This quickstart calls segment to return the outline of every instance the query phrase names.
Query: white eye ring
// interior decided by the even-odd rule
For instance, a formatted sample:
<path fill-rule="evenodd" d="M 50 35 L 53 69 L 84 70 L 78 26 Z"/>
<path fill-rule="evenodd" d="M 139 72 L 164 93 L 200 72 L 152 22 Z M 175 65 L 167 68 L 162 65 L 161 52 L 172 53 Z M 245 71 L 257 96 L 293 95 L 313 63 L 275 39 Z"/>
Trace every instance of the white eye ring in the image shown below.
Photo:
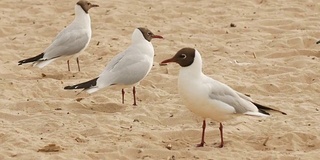
<path fill-rule="evenodd" d="M 181 54 L 182 59 L 185 59 L 187 57 L 186 54 Z"/>

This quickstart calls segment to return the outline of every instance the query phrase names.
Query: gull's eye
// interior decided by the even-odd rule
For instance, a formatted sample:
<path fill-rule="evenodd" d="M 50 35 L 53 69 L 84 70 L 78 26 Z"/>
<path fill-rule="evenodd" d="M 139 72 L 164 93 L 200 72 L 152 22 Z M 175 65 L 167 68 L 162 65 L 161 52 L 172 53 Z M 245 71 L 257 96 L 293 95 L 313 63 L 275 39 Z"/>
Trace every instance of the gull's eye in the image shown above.
<path fill-rule="evenodd" d="M 152 33 L 150 32 L 146 33 L 149 35 L 152 35 Z"/>
<path fill-rule="evenodd" d="M 183 59 L 185 59 L 187 57 L 186 54 L 181 54 L 179 57 Z"/>
<path fill-rule="evenodd" d="M 91 4 L 92 3 L 88 3 L 86 4 L 90 6 Z"/>

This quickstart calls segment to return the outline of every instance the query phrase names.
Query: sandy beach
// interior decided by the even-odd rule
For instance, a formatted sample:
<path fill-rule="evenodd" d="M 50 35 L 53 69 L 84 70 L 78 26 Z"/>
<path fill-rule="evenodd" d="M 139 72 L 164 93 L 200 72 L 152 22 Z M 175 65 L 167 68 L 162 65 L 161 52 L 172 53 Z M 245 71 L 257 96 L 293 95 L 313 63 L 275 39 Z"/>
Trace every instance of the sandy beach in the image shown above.
<path fill-rule="evenodd" d="M 0 159 L 41 160 L 73 159 L 116 160 L 152 159 L 177 160 L 185 159 L 204 160 L 208 159 L 283 160 L 315 160 L 320 158 L 320 44 L 315 44 L 320 38 L 320 0 L 314 0 L 249 0 L 245 1 L 237 0 L 172 0 L 140 0 L 136 1 L 120 0 L 90 0 L 101 7 L 90 9 L 92 32 L 92 39 L 87 49 L 79 56 L 81 68 L 79 73 L 75 59 L 70 59 L 71 71 L 68 71 L 66 61 L 62 59 L 55 61 L 44 68 L 40 69 L 29 64 L 18 66 L 18 61 L 41 53 L 52 41 L 59 32 L 73 20 L 76 1 L 50 0 L 0 0 L 0 40 L 1 46 L 0 55 Z M 200 142 L 202 119 L 189 111 L 183 104 L 178 94 L 177 83 L 179 66 L 174 64 L 159 66 L 159 62 L 172 56 L 182 47 L 195 47 L 202 55 L 205 74 L 230 86 L 238 91 L 249 95 L 257 102 L 284 111 L 287 115 L 271 112 L 272 116 L 266 118 L 243 116 L 224 122 L 225 148 L 217 148 L 220 142 L 219 123 L 208 120 L 205 146 L 197 149 L 196 144 Z M 133 106 L 132 88 L 126 88 L 125 104 L 121 104 L 121 90 L 113 86 L 90 95 L 84 92 L 78 95 L 79 91 L 66 91 L 63 87 L 92 79 L 98 76 L 112 57 L 124 50 L 130 45 L 132 31 L 138 27 L 147 27 L 156 34 L 161 35 L 166 39 L 152 39 L 155 53 L 154 65 L 150 73 L 137 87 L 138 106 Z"/>

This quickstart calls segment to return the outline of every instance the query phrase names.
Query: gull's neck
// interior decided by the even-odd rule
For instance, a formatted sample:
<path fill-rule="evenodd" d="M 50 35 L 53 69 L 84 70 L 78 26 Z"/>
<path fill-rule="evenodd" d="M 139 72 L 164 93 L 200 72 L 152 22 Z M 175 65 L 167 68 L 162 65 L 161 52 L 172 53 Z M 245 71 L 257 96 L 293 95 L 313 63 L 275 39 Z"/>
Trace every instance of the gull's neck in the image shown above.
<path fill-rule="evenodd" d="M 78 25 L 81 24 L 83 24 L 79 26 L 91 27 L 91 20 L 89 14 L 86 13 L 81 7 L 82 6 L 76 5 L 75 6 L 75 16 L 74 23 L 77 23 Z"/>

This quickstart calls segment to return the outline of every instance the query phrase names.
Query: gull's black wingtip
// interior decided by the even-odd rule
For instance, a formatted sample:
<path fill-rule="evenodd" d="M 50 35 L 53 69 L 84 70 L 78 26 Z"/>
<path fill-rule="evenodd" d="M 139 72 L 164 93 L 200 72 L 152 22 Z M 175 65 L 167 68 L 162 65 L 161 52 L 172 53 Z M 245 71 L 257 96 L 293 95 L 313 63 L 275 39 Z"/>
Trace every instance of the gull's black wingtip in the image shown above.
<path fill-rule="evenodd" d="M 96 78 L 95 78 L 91 80 L 78 84 L 72 86 L 68 86 L 64 87 L 65 90 L 78 89 L 85 89 L 85 90 L 90 88 L 94 86 L 96 86 L 98 77 Z"/>
<path fill-rule="evenodd" d="M 22 65 L 24 63 L 28 63 L 37 61 L 41 59 L 42 57 L 43 59 L 44 53 L 42 53 L 38 55 L 37 56 L 25 59 L 24 60 L 20 60 L 18 63 L 18 65 Z"/>
<path fill-rule="evenodd" d="M 261 110 L 269 110 L 278 112 L 284 115 L 286 115 L 288 114 L 284 112 L 279 110 L 264 106 L 254 102 L 252 102 L 260 111 L 261 113 Z"/>
<path fill-rule="evenodd" d="M 287 113 L 280 111 L 278 111 L 284 115 L 287 115 Z"/>
<path fill-rule="evenodd" d="M 64 87 L 65 90 L 74 89 L 76 89 L 72 86 L 68 86 Z"/>
<path fill-rule="evenodd" d="M 27 63 L 26 59 L 18 61 L 18 65 L 23 65 L 21 64 Z"/>
<path fill-rule="evenodd" d="M 269 115 L 271 114 L 265 111 L 266 110 L 259 109 L 259 112 L 265 114 L 265 115 Z"/>

